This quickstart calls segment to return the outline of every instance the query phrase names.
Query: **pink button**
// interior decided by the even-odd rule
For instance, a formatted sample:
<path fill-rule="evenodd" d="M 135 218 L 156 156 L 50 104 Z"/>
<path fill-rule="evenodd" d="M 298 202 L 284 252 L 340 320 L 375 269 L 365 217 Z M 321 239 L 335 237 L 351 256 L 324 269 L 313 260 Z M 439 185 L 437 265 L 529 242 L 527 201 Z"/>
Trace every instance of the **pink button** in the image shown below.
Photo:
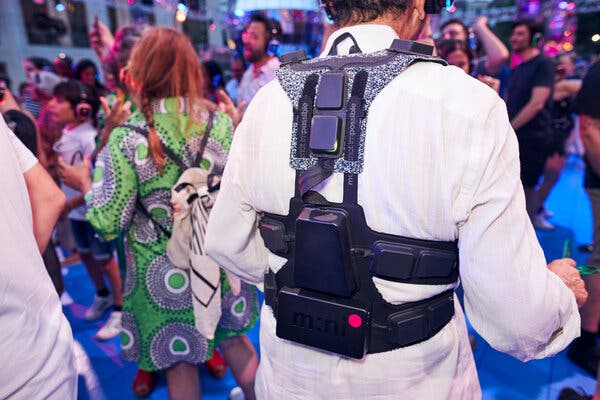
<path fill-rule="evenodd" d="M 362 324 L 362 319 L 359 315 L 355 314 L 351 314 L 348 318 L 348 323 L 351 327 L 355 328 L 359 328 Z"/>

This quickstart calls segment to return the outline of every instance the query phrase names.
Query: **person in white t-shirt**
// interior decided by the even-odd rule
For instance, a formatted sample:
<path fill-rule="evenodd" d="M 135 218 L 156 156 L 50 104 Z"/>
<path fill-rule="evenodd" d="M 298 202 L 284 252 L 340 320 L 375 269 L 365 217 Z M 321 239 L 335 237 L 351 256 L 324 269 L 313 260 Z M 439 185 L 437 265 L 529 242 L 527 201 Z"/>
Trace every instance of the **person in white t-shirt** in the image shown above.
<path fill-rule="evenodd" d="M 67 202 L 61 217 L 68 217 L 71 222 L 77 249 L 97 292 L 91 305 L 85 313 L 84 318 L 90 322 L 99 318 L 113 305 L 113 310 L 106 324 L 97 332 L 96 339 L 107 340 L 121 333 L 122 282 L 118 266 L 114 258 L 112 243 L 103 241 L 87 220 L 83 194 L 63 184 L 62 189 L 67 197 Z M 97 131 L 89 121 L 97 112 L 99 101 L 93 89 L 89 86 L 76 81 L 71 80 L 55 86 L 53 98 L 49 103 L 50 111 L 55 122 L 64 125 L 61 137 L 53 146 L 54 151 L 69 165 L 80 165 L 86 157 L 90 157 L 96 146 Z M 105 285 L 104 274 L 108 278 L 112 291 L 112 295 Z"/>
<path fill-rule="evenodd" d="M 73 338 L 69 324 L 63 313 L 59 299 L 45 268 L 40 253 L 46 246 L 52 233 L 52 229 L 65 203 L 65 196 L 33 155 L 10 130 L 0 115 L 0 183 L 3 193 L 0 197 L 0 277 L 0 351 L 3 367 L 0 371 L 0 399 L 75 399 L 77 394 L 77 377 L 73 353 Z"/>

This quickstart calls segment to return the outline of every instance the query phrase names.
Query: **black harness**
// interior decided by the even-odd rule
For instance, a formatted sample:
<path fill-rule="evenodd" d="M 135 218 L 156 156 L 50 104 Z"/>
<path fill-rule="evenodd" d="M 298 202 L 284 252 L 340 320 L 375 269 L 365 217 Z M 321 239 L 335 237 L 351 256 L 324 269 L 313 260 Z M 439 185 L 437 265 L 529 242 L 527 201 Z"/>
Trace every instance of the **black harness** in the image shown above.
<path fill-rule="evenodd" d="M 439 242 L 409 238 L 376 232 L 368 227 L 362 207 L 357 202 L 357 178 L 362 169 L 362 152 L 369 104 L 378 92 L 365 94 L 374 78 L 382 89 L 397 74 L 384 78 L 369 73 L 393 61 L 408 66 L 417 61 L 441 61 L 422 53 L 430 46 L 396 40 L 388 50 L 375 55 L 336 56 L 318 60 L 304 61 L 301 53 L 294 53 L 284 58 L 278 78 L 294 105 L 294 127 L 291 163 L 296 169 L 295 196 L 290 200 L 289 215 L 263 214 L 259 226 L 266 247 L 275 254 L 286 258 L 287 262 L 276 274 L 270 271 L 265 275 L 265 303 L 272 308 L 277 322 L 277 337 L 358 359 L 369 353 L 385 352 L 427 340 L 440 331 L 454 316 L 453 289 L 422 301 L 393 305 L 384 300 L 373 282 L 373 277 L 410 284 L 447 285 L 456 282 L 458 275 L 458 242 Z M 345 173 L 343 203 L 331 203 L 312 189 L 336 171 Z M 299 73 L 304 73 L 301 94 L 286 89 L 299 84 L 289 81 L 298 78 Z"/>

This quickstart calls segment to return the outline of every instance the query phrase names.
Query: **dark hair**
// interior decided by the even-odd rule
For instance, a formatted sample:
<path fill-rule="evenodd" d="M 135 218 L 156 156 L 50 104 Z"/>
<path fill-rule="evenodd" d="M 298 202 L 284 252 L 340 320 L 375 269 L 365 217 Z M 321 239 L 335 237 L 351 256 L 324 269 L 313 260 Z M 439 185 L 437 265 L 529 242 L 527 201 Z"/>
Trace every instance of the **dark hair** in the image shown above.
<path fill-rule="evenodd" d="M 439 31 L 441 32 L 449 25 L 453 24 L 457 24 L 461 26 L 465 34 L 465 37 L 468 38 L 469 36 L 469 31 L 467 26 L 460 19 L 456 18 L 452 18 L 452 19 L 447 20 L 440 26 Z"/>
<path fill-rule="evenodd" d="M 73 59 L 69 56 L 63 53 L 59 53 L 55 59 L 56 60 L 60 60 L 60 62 L 71 67 L 73 63 Z"/>
<path fill-rule="evenodd" d="M 519 26 L 526 26 L 530 34 L 530 40 L 533 39 L 534 35 L 539 34 L 544 34 L 544 25 L 536 20 L 527 18 L 528 19 L 523 19 L 516 22 L 512 25 L 511 31 L 514 31 L 515 28 Z"/>
<path fill-rule="evenodd" d="M 555 64 L 555 66 L 562 64 L 562 57 L 568 57 L 574 63 L 575 63 L 577 58 L 575 53 L 573 52 L 560 52 L 560 53 L 554 56 L 553 60 Z"/>
<path fill-rule="evenodd" d="M 60 83 L 53 89 L 53 96 L 63 99 L 69 102 L 74 112 L 78 104 L 82 103 L 85 95 L 85 103 L 89 103 L 92 108 L 92 117 L 96 116 L 100 103 L 96 90 L 91 86 L 75 80 L 70 80 Z"/>
<path fill-rule="evenodd" d="M 76 65 L 74 69 L 74 71 L 75 79 L 80 80 L 81 78 L 81 73 L 86 69 L 91 67 L 94 68 L 94 69 L 97 74 L 98 69 L 96 65 L 92 60 L 86 59 L 81 59 Z"/>
<path fill-rule="evenodd" d="M 111 51 L 114 52 L 121 68 L 125 67 L 128 61 L 132 51 L 135 45 L 142 36 L 142 32 L 137 28 L 133 26 L 126 26 L 119 29 L 115 34 L 115 42 Z"/>
<path fill-rule="evenodd" d="M 251 15 L 250 19 L 250 23 L 259 23 L 264 25 L 265 31 L 265 53 L 268 51 L 269 45 L 272 40 L 276 38 L 276 37 L 281 31 L 281 29 L 277 27 L 276 23 L 262 13 L 258 12 Z"/>
<path fill-rule="evenodd" d="M 206 71 L 209 78 L 209 84 L 214 88 L 224 87 L 223 74 L 222 68 L 213 60 L 203 62 L 203 65 Z"/>
<path fill-rule="evenodd" d="M 8 77 L 9 76 L 2 73 L 0 73 L 0 81 L 2 81 L 4 82 L 6 87 L 10 90 L 11 90 L 11 79 Z"/>
<path fill-rule="evenodd" d="M 54 72 L 54 67 L 53 63 L 49 60 L 45 58 L 41 57 L 37 57 L 33 56 L 34 57 L 30 57 L 26 58 L 26 62 L 27 61 L 34 65 L 37 69 L 41 70 L 45 70 L 50 72 Z"/>
<path fill-rule="evenodd" d="M 373 21 L 383 14 L 388 14 L 393 17 L 398 17 L 403 14 L 411 3 L 411 0 L 321 0 L 327 3 L 331 12 L 331 16 L 335 24 L 339 26 L 342 25 L 355 24 Z"/>
<path fill-rule="evenodd" d="M 464 40 L 452 39 L 446 39 L 440 41 L 435 45 L 440 55 L 443 59 L 447 59 L 449 55 L 455 51 L 460 51 L 464 52 L 467 56 L 469 61 L 469 74 L 473 68 L 474 56 L 468 42 Z"/>
<path fill-rule="evenodd" d="M 24 90 L 29 86 L 30 86 L 30 83 L 26 81 L 24 81 L 20 83 L 18 87 L 18 92 L 20 96 Z"/>

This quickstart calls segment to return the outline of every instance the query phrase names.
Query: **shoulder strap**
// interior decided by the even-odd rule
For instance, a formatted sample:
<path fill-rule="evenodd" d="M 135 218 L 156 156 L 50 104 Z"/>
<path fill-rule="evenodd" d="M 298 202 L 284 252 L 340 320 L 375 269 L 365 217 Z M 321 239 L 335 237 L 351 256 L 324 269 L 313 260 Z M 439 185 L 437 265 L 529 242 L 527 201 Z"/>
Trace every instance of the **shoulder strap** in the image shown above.
<path fill-rule="evenodd" d="M 161 233 L 168 238 L 170 238 L 172 234 L 170 231 L 153 218 L 149 211 L 147 210 L 141 201 L 139 195 L 136 198 L 136 208 L 141 211 L 143 215 L 155 225 L 155 228 L 160 232 L 157 232 L 159 237 Z"/>
<path fill-rule="evenodd" d="M 176 164 L 183 170 L 187 169 L 187 167 L 179 157 L 159 139 L 160 143 L 163 150 L 166 155 L 170 159 Z M 121 125 L 126 128 L 131 129 L 142 135 L 146 138 L 148 138 L 149 131 L 146 125 L 143 128 L 139 126 L 129 124 Z"/>
<path fill-rule="evenodd" d="M 215 112 L 211 111 L 209 117 L 206 128 L 201 143 L 199 151 L 192 165 L 193 167 L 198 166 L 203 157 L 203 153 L 207 144 L 214 122 Z M 183 170 L 189 168 L 169 147 L 165 145 L 163 141 L 159 139 L 163 150 L 169 159 L 170 159 L 176 164 Z M 147 138 L 149 132 L 146 125 L 144 128 L 139 126 L 128 124 L 127 124 L 121 126 L 133 130 Z"/>
<path fill-rule="evenodd" d="M 209 115 L 209 119 L 208 119 L 206 127 L 201 143 L 200 149 L 193 164 L 194 167 L 199 165 L 202 160 L 203 154 L 213 127 L 216 113 L 212 110 Z"/>

